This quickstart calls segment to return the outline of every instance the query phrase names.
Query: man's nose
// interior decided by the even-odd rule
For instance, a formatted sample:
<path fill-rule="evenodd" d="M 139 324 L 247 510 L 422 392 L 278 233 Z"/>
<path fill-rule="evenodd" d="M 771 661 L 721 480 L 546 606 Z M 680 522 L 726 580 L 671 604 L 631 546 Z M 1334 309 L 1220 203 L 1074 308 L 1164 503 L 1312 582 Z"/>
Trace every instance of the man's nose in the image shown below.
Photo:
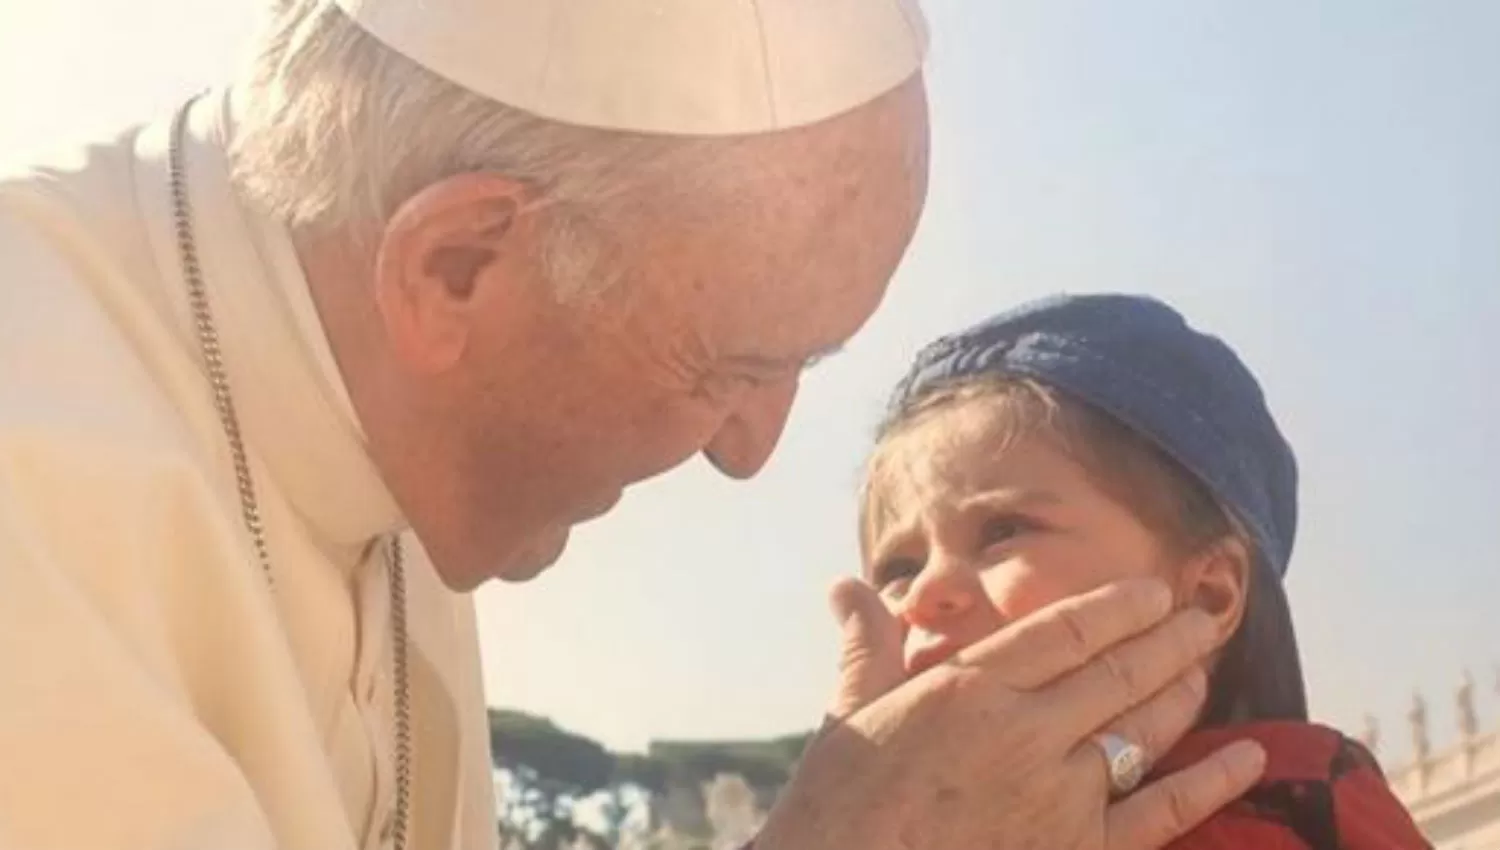
<path fill-rule="evenodd" d="M 703 450 L 705 456 L 723 475 L 740 480 L 751 478 L 761 470 L 769 459 L 782 435 L 798 390 L 799 382 L 797 375 L 785 380 L 752 391 L 726 419 Z"/>
<path fill-rule="evenodd" d="M 924 567 L 913 580 L 901 602 L 900 614 L 910 625 L 935 630 L 968 613 L 975 606 L 975 601 L 983 591 L 977 571 L 956 559 L 934 552 Z"/>

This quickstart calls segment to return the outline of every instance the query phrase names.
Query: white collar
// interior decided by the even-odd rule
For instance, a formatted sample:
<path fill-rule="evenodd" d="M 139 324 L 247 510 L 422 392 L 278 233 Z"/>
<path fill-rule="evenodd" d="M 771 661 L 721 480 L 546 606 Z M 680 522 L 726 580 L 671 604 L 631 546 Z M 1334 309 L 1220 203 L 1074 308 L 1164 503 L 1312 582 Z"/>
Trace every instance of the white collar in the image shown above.
<path fill-rule="evenodd" d="M 341 551 L 328 553 L 357 559 L 372 539 L 404 528 L 403 516 L 369 455 L 358 420 L 332 353 L 287 229 L 240 198 L 231 187 L 227 149 L 233 125 L 228 93 L 201 98 L 193 105 L 184 136 L 185 167 L 198 253 L 247 450 L 287 497 L 319 543 Z M 173 251 L 161 260 L 174 272 L 180 265 L 172 242 Z"/>

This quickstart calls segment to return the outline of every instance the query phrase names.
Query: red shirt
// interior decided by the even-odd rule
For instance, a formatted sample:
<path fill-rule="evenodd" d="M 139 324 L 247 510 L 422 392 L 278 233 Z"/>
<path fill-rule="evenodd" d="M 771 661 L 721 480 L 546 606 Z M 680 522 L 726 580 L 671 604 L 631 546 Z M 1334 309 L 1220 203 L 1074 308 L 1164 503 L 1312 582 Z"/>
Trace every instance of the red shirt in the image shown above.
<path fill-rule="evenodd" d="M 1257 740 L 1268 754 L 1265 776 L 1249 793 L 1170 845 L 1167 850 L 1431 850 L 1431 845 L 1419 832 L 1408 812 L 1390 789 L 1375 759 L 1363 746 L 1326 727 L 1300 722 L 1257 722 L 1190 733 L 1154 770 L 1157 776 L 1192 765 L 1226 744 L 1245 739 Z"/>
<path fill-rule="evenodd" d="M 1153 769 L 1153 778 L 1191 766 L 1231 742 L 1253 738 L 1267 750 L 1267 766 L 1262 780 L 1244 796 L 1168 846 L 1165 850 L 1432 850 L 1432 845 L 1421 835 L 1402 803 L 1393 795 L 1374 757 L 1361 745 L 1328 728 L 1305 722 L 1252 722 L 1191 733 Z"/>

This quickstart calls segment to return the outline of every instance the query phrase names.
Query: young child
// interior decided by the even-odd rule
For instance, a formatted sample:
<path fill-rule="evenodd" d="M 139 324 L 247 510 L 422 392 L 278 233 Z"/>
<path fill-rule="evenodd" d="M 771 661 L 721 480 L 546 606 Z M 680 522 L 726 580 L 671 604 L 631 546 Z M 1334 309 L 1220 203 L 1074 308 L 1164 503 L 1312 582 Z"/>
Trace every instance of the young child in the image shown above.
<path fill-rule="evenodd" d="M 1429 848 L 1366 750 L 1333 730 L 1310 723 L 1293 629 L 1281 581 L 1287 570 L 1297 523 L 1297 463 L 1267 408 L 1257 381 L 1225 343 L 1190 328 L 1176 311 L 1152 299 L 1117 295 L 1048 298 L 929 345 L 897 388 L 868 470 L 860 524 L 866 575 L 907 629 L 905 654 L 908 676 L 942 663 L 965 646 L 1054 601 L 1126 577 L 1160 576 L 1172 583 L 1179 606 L 1196 606 L 1213 616 L 1228 640 L 1209 670 L 1210 695 L 1196 729 L 1154 768 L 1163 773 L 1186 767 L 1232 740 L 1255 738 L 1269 753 L 1264 780 L 1245 797 L 1172 845 L 1176 848 L 1304 849 Z"/>

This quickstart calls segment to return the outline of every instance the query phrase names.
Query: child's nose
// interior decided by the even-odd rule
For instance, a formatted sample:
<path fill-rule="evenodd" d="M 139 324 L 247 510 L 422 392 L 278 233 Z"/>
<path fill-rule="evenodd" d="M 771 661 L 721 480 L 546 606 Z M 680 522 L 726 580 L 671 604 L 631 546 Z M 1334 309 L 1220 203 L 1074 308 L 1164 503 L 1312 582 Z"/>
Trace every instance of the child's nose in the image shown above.
<path fill-rule="evenodd" d="M 931 628 L 961 617 L 973 608 L 978 595 L 982 592 L 977 571 L 955 559 L 941 557 L 935 553 L 913 581 L 902 603 L 902 616 L 913 626 Z"/>

